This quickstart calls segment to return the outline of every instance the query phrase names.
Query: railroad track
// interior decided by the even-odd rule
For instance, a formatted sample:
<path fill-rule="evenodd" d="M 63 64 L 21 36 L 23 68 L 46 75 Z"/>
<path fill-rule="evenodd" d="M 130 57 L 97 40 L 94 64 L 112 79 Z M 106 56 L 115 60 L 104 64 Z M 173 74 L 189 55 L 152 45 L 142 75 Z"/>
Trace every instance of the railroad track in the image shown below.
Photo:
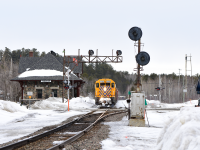
<path fill-rule="evenodd" d="M 67 145 L 76 140 L 85 134 L 93 128 L 98 122 L 111 115 L 113 115 L 126 112 L 126 110 L 116 110 L 108 109 L 104 110 L 100 109 L 102 110 L 96 110 L 82 116 L 77 119 L 66 124 L 38 135 L 17 142 L 0 148 L 0 150 L 51 150 L 61 150 Z M 54 144 L 56 140 L 57 145 L 54 145 Z"/>

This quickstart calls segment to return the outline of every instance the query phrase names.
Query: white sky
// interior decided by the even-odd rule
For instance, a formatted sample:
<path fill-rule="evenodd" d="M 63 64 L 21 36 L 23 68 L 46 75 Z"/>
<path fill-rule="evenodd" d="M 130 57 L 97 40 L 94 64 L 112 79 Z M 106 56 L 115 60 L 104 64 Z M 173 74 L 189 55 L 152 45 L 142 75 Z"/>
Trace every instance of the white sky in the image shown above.
<path fill-rule="evenodd" d="M 200 2 L 197 0 L 167 0 L 163 1 L 157 0 L 144 0 L 140 1 L 132 0 L 74 0 L 17 0 L 0 0 L 0 16 L 1 20 L 0 35 L 0 49 L 7 47 L 13 50 L 21 48 L 37 48 L 40 52 L 53 50 L 61 55 L 64 48 L 68 55 L 77 55 L 80 48 L 82 55 L 88 55 L 88 49 L 99 50 L 98 55 L 112 55 L 112 49 L 117 50 L 122 50 L 124 63 L 118 64 L 113 64 L 114 69 L 124 71 L 129 71 L 130 74 L 136 66 L 135 57 L 134 41 L 129 40 L 128 33 L 129 29 L 134 26 L 140 27 L 144 33 L 141 40 L 145 45 L 143 50 L 149 53 L 151 59 L 149 64 L 144 67 L 143 73 L 147 74 L 153 73 L 166 73 L 168 74 L 173 72 L 178 73 L 180 68 L 182 74 L 185 74 L 185 54 L 192 55 L 192 66 L 193 74 L 200 73 L 198 66 L 198 59 L 200 55 L 198 38 L 200 34 L 200 23 L 199 19 L 200 9 L 199 10 Z"/>

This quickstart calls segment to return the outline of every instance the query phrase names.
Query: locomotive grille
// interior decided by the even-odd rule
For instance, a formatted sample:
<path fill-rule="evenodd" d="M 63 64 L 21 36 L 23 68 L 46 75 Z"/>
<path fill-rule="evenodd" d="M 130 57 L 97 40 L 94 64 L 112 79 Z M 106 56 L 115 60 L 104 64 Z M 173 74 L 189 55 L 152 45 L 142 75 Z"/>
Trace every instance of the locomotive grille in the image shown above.
<path fill-rule="evenodd" d="M 100 97 L 110 97 L 111 95 L 111 90 L 110 86 L 100 86 L 100 92 L 99 90 L 100 94 Z M 106 91 L 104 91 L 104 88 L 106 88 Z"/>

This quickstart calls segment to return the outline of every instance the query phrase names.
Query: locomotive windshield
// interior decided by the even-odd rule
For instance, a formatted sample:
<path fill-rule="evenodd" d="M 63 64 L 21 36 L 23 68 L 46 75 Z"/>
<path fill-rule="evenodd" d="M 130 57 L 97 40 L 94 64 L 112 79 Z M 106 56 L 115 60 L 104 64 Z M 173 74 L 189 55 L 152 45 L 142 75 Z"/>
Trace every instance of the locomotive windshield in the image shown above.
<path fill-rule="evenodd" d="M 100 83 L 100 86 L 106 86 L 104 85 L 109 86 L 110 86 L 110 83 Z"/>

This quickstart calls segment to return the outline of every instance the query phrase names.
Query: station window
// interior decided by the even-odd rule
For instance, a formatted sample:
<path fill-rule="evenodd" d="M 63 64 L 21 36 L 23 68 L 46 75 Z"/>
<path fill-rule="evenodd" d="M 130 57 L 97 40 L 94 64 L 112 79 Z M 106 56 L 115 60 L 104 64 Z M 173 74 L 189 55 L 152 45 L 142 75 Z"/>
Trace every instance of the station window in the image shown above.
<path fill-rule="evenodd" d="M 112 83 L 112 88 L 114 88 L 114 83 Z"/>
<path fill-rule="evenodd" d="M 96 87 L 99 88 L 99 83 L 96 83 Z"/>
<path fill-rule="evenodd" d="M 36 90 L 37 92 L 37 98 L 40 99 L 42 98 L 42 89 L 38 89 Z"/>

